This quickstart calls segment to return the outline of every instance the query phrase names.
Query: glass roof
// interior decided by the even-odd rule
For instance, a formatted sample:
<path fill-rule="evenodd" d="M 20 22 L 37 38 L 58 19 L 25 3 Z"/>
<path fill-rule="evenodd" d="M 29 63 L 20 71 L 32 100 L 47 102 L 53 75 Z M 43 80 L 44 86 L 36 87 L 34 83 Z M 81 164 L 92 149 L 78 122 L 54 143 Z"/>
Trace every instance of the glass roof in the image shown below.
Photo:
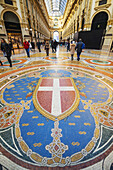
<path fill-rule="evenodd" d="M 45 0 L 45 2 L 47 9 L 49 15 L 52 16 L 59 16 L 63 15 L 64 11 L 66 6 L 67 0 Z"/>

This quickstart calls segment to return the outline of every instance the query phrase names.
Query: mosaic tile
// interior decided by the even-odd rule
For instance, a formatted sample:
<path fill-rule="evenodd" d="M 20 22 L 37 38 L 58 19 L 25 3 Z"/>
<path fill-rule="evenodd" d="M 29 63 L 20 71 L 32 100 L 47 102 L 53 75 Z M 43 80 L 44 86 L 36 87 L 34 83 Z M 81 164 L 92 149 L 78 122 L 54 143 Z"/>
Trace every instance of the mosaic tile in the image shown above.
<path fill-rule="evenodd" d="M 113 138 L 112 140 L 113 131 L 113 75 L 111 74 L 113 65 L 112 60 L 98 60 L 91 56 L 85 59 L 82 55 L 82 61 L 79 62 L 75 61 L 70 63 L 70 54 L 62 53 L 58 63 L 51 62 L 51 63 L 46 60 L 54 60 L 54 59 L 51 53 L 50 58 L 44 58 L 44 53 L 40 54 L 33 54 L 31 58 L 31 63 L 25 64 L 23 63 L 21 68 L 18 67 L 18 58 L 15 63 L 16 69 L 11 70 L 5 69 L 0 75 L 1 79 L 0 84 L 1 91 L 0 96 L 0 141 L 2 145 L 0 147 L 2 153 L 7 157 L 20 165 L 28 169 L 41 166 L 45 168 L 58 167 L 66 167 L 80 169 L 95 164 L 103 159 L 105 159 L 111 152 L 113 148 Z M 90 67 L 86 62 L 90 63 L 95 67 Z M 102 65 L 109 67 L 100 69 Z M 37 62 L 33 60 L 37 57 Z M 95 65 L 99 65 L 97 70 Z M 24 60 L 24 55 L 21 60 Z M 69 60 L 64 62 L 64 59 Z"/>

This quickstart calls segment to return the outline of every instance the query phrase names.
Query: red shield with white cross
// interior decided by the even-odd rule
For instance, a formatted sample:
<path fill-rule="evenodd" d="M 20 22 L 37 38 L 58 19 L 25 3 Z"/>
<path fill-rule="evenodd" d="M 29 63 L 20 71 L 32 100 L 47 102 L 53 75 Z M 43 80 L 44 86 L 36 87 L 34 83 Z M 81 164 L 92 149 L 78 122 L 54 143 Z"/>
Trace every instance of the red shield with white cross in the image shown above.
<path fill-rule="evenodd" d="M 72 113 L 78 106 L 80 98 L 78 89 L 77 88 L 72 78 L 41 78 L 34 92 L 33 97 L 33 102 L 37 110 L 42 114 L 48 118 L 52 120 L 56 120 L 54 119 L 57 118 L 60 120 L 66 117 Z"/>

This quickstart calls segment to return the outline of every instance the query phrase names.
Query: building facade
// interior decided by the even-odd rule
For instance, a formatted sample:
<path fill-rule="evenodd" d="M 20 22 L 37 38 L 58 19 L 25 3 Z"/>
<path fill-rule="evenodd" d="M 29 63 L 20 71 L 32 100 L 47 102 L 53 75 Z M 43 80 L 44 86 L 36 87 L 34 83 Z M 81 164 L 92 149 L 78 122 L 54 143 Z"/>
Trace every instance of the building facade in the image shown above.
<path fill-rule="evenodd" d="M 88 48 L 94 48 L 99 49 L 110 50 L 113 39 L 113 5 L 111 0 L 80 0 L 76 1 L 72 0 L 68 0 L 68 2 L 65 10 L 63 24 L 63 39 L 72 38 L 78 34 L 79 37 L 83 38 L 83 39 L 87 45 Z M 67 5 L 70 4 L 72 5 Z"/>
<path fill-rule="evenodd" d="M 44 38 L 49 38 L 50 36 L 49 27 L 47 19 L 44 15 L 43 12 L 40 7 L 40 3 L 38 1 L 34 0 L 1 0 L 0 5 L 0 37 L 3 38 L 7 39 L 11 37 L 14 41 L 18 41 L 21 43 L 22 43 L 24 38 L 31 40 L 36 41 L 37 39 L 44 40 Z"/>
<path fill-rule="evenodd" d="M 10 37 L 17 39 L 22 42 L 24 38 L 29 39 L 36 41 L 38 39 L 42 40 L 47 39 L 53 39 L 53 35 L 55 31 L 59 31 L 59 40 L 76 39 L 79 37 L 81 37 L 85 43 L 87 48 L 110 50 L 113 39 L 113 5 L 111 0 L 67 0 L 66 6 L 63 15 L 59 16 L 49 16 L 48 9 L 46 5 L 45 0 L 1 0 L 0 5 L 0 37 L 7 39 Z"/>

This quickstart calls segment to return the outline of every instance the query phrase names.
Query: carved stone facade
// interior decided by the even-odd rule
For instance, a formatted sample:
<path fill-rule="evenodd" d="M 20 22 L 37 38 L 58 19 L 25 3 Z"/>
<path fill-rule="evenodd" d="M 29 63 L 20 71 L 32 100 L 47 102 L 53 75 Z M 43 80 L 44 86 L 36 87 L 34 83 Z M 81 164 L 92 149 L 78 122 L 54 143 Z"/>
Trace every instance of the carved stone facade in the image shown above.
<path fill-rule="evenodd" d="M 12 0 L 12 2 L 8 4 L 8 3 L 5 2 L 5 0 L 1 0 L 0 3 L 0 37 L 3 38 L 8 39 L 8 37 L 13 35 L 14 36 L 18 35 L 18 33 L 13 33 L 14 32 L 9 33 L 10 31 L 9 32 L 7 31 L 4 19 L 4 15 L 6 12 L 10 12 L 16 15 L 19 20 L 19 22 L 21 29 L 21 33 L 22 41 L 25 37 L 27 39 L 36 41 L 38 39 L 42 40 L 51 38 L 50 37 L 49 24 L 49 16 L 48 18 L 46 14 L 44 17 L 44 14 L 41 8 L 40 3 L 36 0 Z M 44 7 L 42 7 L 45 8 L 46 11 L 45 5 Z M 18 30 L 16 31 L 18 32 Z M 20 36 L 20 33 L 19 34 Z"/>
<path fill-rule="evenodd" d="M 112 0 L 67 0 L 66 9 L 65 7 L 64 15 L 59 17 L 50 17 L 48 14 L 46 6 L 44 0 L 12 0 L 12 5 L 7 3 L 5 3 L 5 0 L 1 0 L 0 3 L 0 37 L 5 37 L 3 38 L 8 39 L 8 35 L 9 35 L 5 26 L 4 18 L 3 18 L 5 13 L 9 11 L 15 14 L 18 18 L 20 23 L 21 29 L 21 33 L 22 39 L 26 38 L 28 39 L 35 40 L 35 42 L 38 38 L 41 40 L 53 38 L 53 35 L 54 31 L 58 31 L 60 36 L 59 39 L 61 40 L 65 40 L 69 38 L 72 40 L 76 32 L 77 33 L 83 31 L 91 31 L 93 21 L 96 15 L 102 12 L 106 13 L 108 16 L 107 24 L 104 37 L 104 42 L 102 48 L 109 51 L 113 40 L 113 7 Z"/>
<path fill-rule="evenodd" d="M 101 0 L 80 0 L 76 1 L 72 0 L 68 0 L 68 1 L 63 18 L 63 28 L 62 35 L 63 39 L 73 38 L 73 35 L 78 32 L 83 31 L 91 31 L 91 28 L 94 17 L 101 12 L 103 12 L 107 13 L 108 17 L 106 29 L 106 33 L 104 37 L 104 42 L 102 48 L 102 49 L 106 50 L 110 50 L 111 45 L 113 40 L 113 5 L 111 1 L 112 0 L 108 0 L 105 2 Z M 70 8 L 70 4 L 72 4 L 72 9 Z M 84 25 L 82 25 L 83 21 L 82 23 L 84 17 Z"/>

